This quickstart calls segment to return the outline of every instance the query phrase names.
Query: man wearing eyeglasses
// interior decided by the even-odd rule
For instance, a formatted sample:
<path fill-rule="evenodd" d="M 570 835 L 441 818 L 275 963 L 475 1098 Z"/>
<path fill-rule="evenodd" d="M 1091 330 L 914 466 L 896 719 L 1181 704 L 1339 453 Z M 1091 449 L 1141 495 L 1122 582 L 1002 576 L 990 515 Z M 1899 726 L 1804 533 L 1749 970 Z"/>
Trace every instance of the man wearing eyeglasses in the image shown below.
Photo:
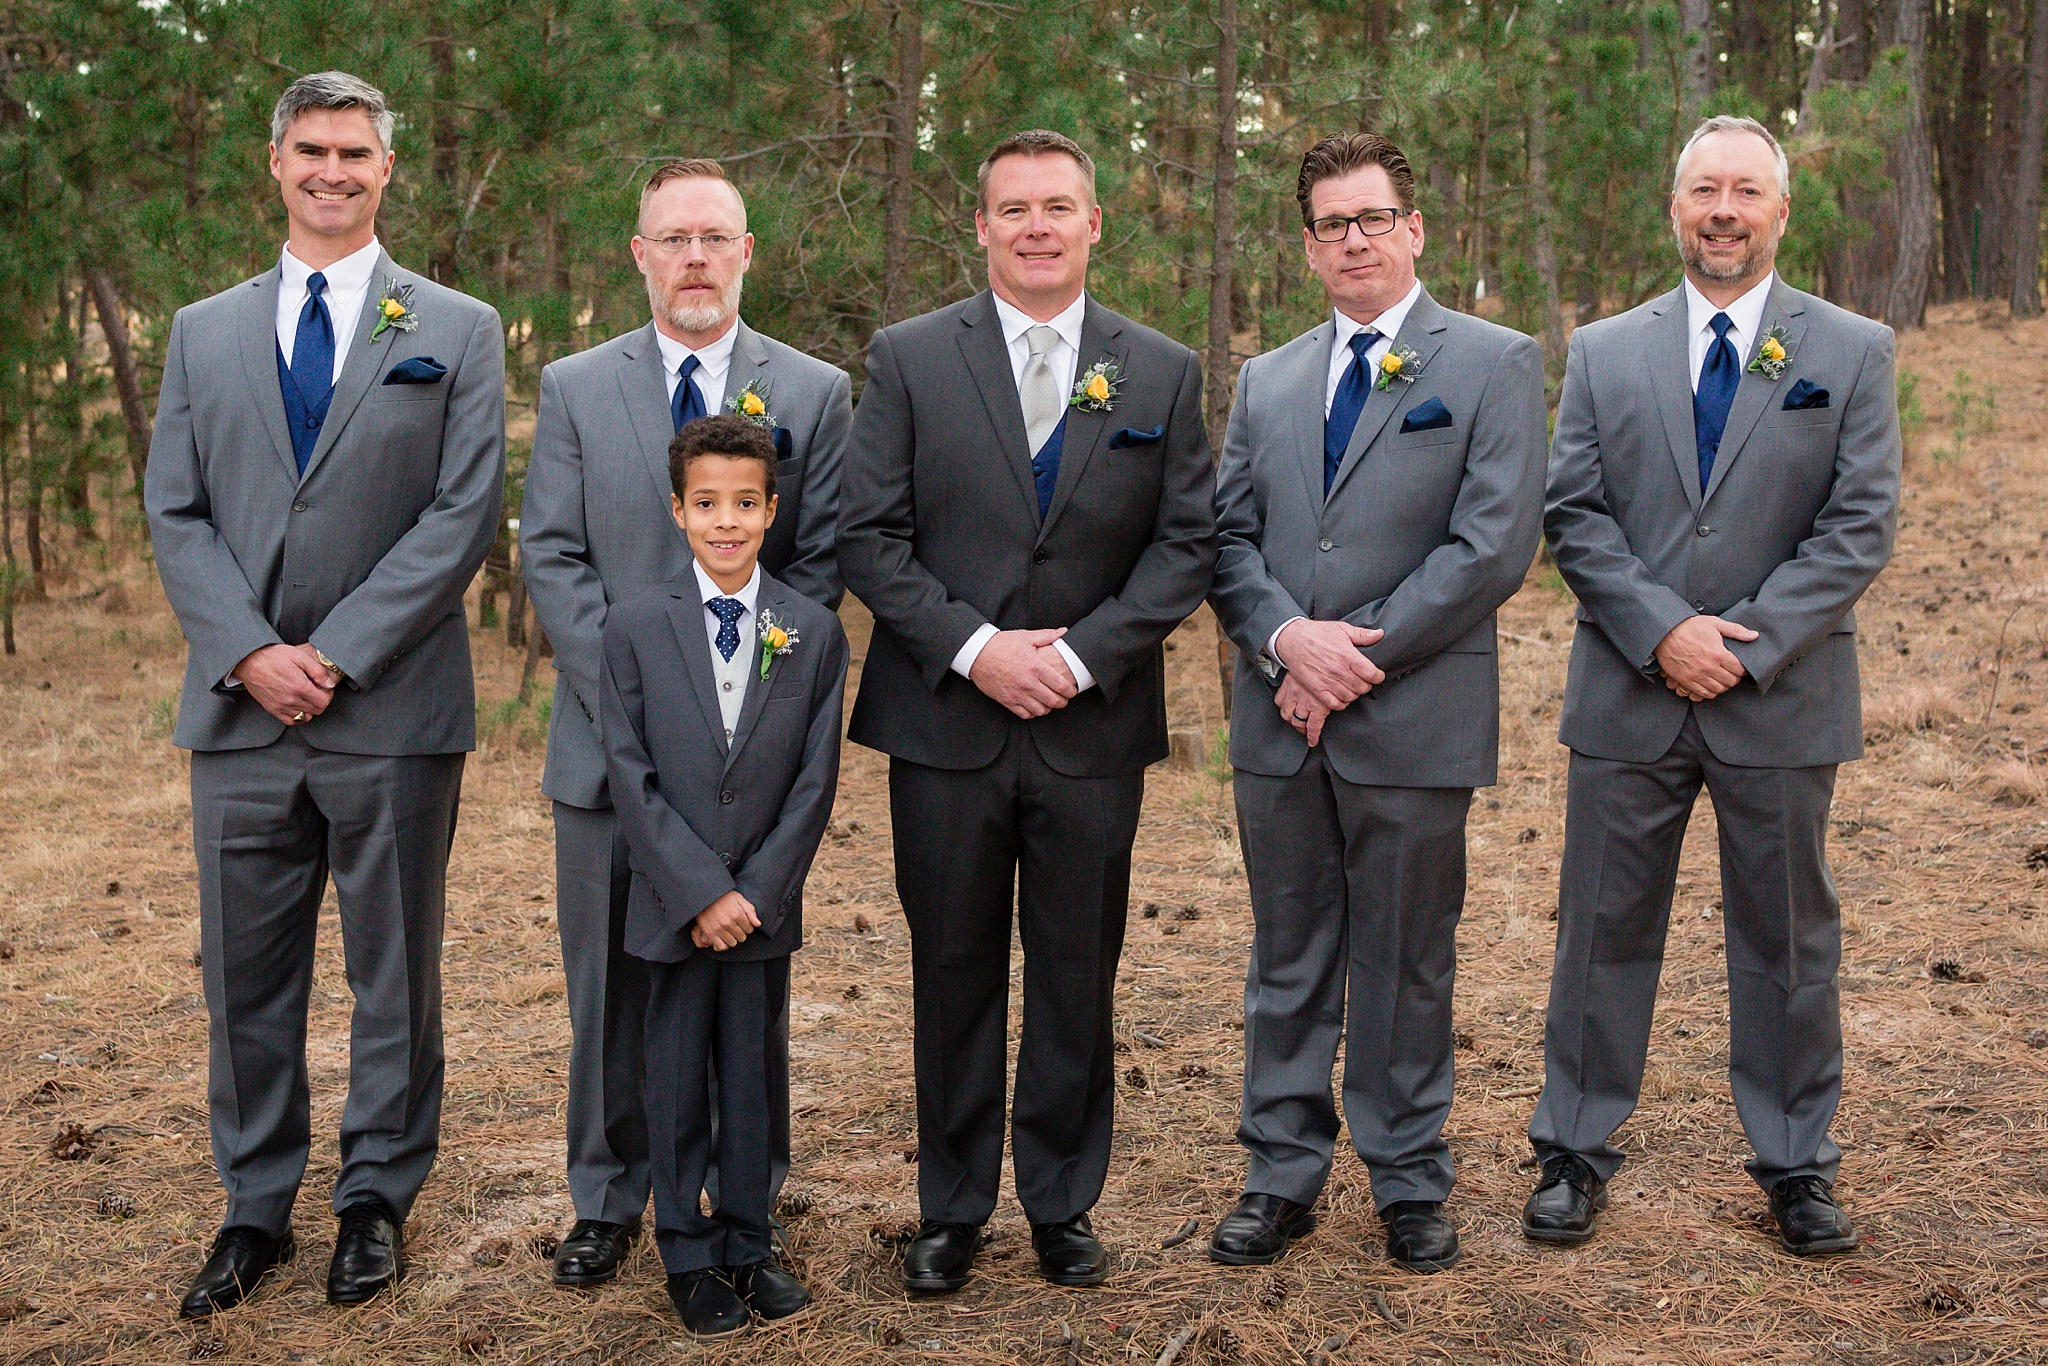
<path fill-rule="evenodd" d="M 644 966 L 622 947 L 630 870 L 607 788 L 605 754 L 598 725 L 602 630 L 610 604 L 690 571 L 692 552 L 670 514 L 669 445 L 675 432 L 692 419 L 731 411 L 768 428 L 777 446 L 778 509 L 759 559 L 763 569 L 803 595 L 835 610 L 843 593 L 835 550 L 840 467 L 851 416 L 850 381 L 845 371 L 762 335 L 739 317 L 743 281 L 754 254 L 744 201 L 715 160 L 682 160 L 655 168 L 642 192 L 632 252 L 648 286 L 650 324 L 544 369 L 520 530 L 525 575 L 558 669 L 542 789 L 554 802 L 557 902 L 572 1031 L 568 1111 L 568 1174 L 577 1220 L 554 1257 L 557 1284 L 586 1287 L 609 1281 L 637 1233 L 650 1190 L 643 1056 Z M 769 1060 L 772 1180 L 777 1190 L 788 1168 L 786 995 Z"/>
<path fill-rule="evenodd" d="M 1211 1237 L 1211 1257 L 1228 1264 L 1270 1264 L 1314 1227 L 1314 1206 L 1330 1171 L 1340 1118 L 1329 1085 L 1340 1037 L 1346 1040 L 1342 1114 L 1368 1170 L 1391 1261 L 1411 1271 L 1442 1271 L 1459 1258 L 1457 1229 L 1442 1211 L 1455 1175 L 1442 1131 L 1452 1100 L 1454 941 L 1465 892 L 1465 823 L 1473 787 L 1494 783 L 1499 711 L 1494 610 L 1519 587 L 1537 546 L 1546 459 L 1542 354 L 1528 337 L 1441 307 L 1415 278 L 1426 237 L 1406 157 L 1385 137 L 1364 133 L 1319 141 L 1304 157 L 1297 185 L 1308 262 L 1334 306 L 1330 319 L 1274 352 L 1247 361 L 1240 374 L 1218 477 L 1219 560 L 1211 600 L 1238 649 L 1229 755 L 1256 925 L 1245 997 L 1245 1075 L 1239 1136 L 1250 1156 L 1244 1196 Z"/>

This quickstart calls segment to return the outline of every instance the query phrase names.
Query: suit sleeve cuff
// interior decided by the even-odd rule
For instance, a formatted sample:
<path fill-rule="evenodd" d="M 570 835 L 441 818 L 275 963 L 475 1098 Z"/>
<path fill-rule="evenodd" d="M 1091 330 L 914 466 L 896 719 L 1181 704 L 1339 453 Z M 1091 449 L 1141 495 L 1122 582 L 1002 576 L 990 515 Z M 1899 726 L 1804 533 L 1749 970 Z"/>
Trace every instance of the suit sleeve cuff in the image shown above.
<path fill-rule="evenodd" d="M 1054 647 L 1063 657 L 1074 677 L 1079 691 L 1085 691 L 1095 685 L 1095 679 L 1091 672 L 1064 639 L 1054 641 Z"/>
<path fill-rule="evenodd" d="M 956 654 L 951 664 L 952 670 L 963 677 L 971 678 L 971 669 L 979 654 L 993 636 L 998 633 L 998 629 L 993 623 L 984 623 L 974 631 Z M 1070 659 L 1070 667 L 1078 666 L 1078 660 Z M 1080 672 L 1077 668 L 1077 679 Z"/>

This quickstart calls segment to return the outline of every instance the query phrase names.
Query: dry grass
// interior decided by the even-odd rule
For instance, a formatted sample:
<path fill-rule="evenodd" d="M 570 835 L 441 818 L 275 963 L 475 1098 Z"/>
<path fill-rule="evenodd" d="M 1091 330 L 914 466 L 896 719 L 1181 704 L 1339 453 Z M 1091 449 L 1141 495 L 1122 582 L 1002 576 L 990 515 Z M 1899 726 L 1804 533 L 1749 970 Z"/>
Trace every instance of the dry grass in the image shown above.
<path fill-rule="evenodd" d="M 1684 860 L 1643 1107 L 1622 1133 L 1629 1156 L 1600 1237 L 1577 1251 L 1537 1248 L 1516 1234 L 1549 965 L 1565 763 L 1555 739 L 1570 603 L 1540 568 L 1505 618 L 1502 783 L 1475 801 L 1458 1012 L 1460 1073 L 1452 1127 L 1467 1261 L 1453 1274 L 1417 1279 L 1388 1269 L 1360 1164 L 1340 1159 L 1321 1229 L 1274 1275 L 1208 1265 L 1202 1238 L 1236 1193 L 1243 1162 L 1232 1136 L 1242 1056 L 1237 1024 L 1249 915 L 1224 784 L 1203 770 L 1155 770 L 1148 791 L 1119 1004 L 1125 1068 L 1112 1170 L 1097 1222 L 1122 1268 L 1101 1292 L 1055 1292 L 1032 1275 L 1026 1228 L 1007 1193 L 982 1275 L 951 1301 L 908 1302 L 895 1285 L 896 1233 L 915 1213 L 906 936 L 894 899 L 881 759 L 849 748 L 837 822 L 814 877 L 811 943 L 796 959 L 793 1251 L 822 1308 L 805 1322 L 711 1350 L 682 1347 L 644 1244 L 619 1283 L 589 1296 L 553 1290 L 532 1241 L 568 1223 L 561 1129 L 567 1035 L 553 934 L 552 858 L 534 709 L 510 712 L 471 763 L 452 875 L 446 971 L 449 1075 L 443 1155 L 408 1231 L 411 1271 L 399 1293 L 345 1314 L 321 1302 L 348 1008 L 334 934 L 323 935 L 311 1028 L 317 1142 L 299 1215 L 300 1262 L 250 1306 L 201 1329 L 178 1326 L 171 1310 L 221 1211 L 204 1125 L 205 1038 L 183 760 L 163 734 L 183 648 L 145 569 L 76 552 L 59 600 L 117 581 L 121 592 L 25 608 L 20 656 L 0 663 L 0 724 L 11 743 L 0 843 L 0 1363 L 56 1363 L 725 1362 L 1154 1362 L 1175 1334 L 1210 1317 L 1179 1360 L 1288 1364 L 1340 1334 L 1339 1362 L 2048 1362 L 2048 875 L 2026 859 L 2048 836 L 2039 808 L 2035 756 L 2048 740 L 2034 673 L 2048 668 L 2048 614 L 2034 603 L 2047 541 L 2047 324 L 1975 323 L 1948 313 L 1905 347 L 1931 398 L 1958 368 L 1997 378 L 1999 430 L 1971 437 L 1957 457 L 1915 456 L 1897 560 L 1860 610 L 1872 751 L 1840 776 L 1832 854 L 1844 903 L 1842 1194 L 1869 1240 L 1857 1256 L 1809 1266 L 1775 1250 L 1727 1094 L 1725 993 L 1711 811 L 1704 806 Z M 1171 657 L 1176 725 L 1220 726 L 1207 616 L 1184 627 Z M 486 706 L 513 693 L 518 661 L 478 638 Z M 73 1124 L 92 1149 L 82 1161 L 55 1161 L 51 1142 Z M 1192 1217 L 1201 1234 L 1168 1251 L 1158 1243 Z"/>

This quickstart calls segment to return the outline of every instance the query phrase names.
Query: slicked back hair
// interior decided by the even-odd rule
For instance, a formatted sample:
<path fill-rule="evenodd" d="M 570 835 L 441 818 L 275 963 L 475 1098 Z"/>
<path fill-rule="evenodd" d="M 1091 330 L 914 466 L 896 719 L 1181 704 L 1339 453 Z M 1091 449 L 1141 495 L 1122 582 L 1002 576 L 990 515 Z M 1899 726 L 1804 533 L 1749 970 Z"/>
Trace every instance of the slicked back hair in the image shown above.
<path fill-rule="evenodd" d="M 993 165 L 1002 158 L 1015 155 L 1038 156 L 1051 154 L 1064 155 L 1075 161 L 1085 175 L 1088 188 L 1088 206 L 1096 204 L 1096 174 L 1093 159 L 1075 141 L 1055 131 L 1043 129 L 1031 129 L 1012 134 L 998 142 L 983 158 L 977 171 L 978 207 L 986 213 L 988 206 L 987 191 Z"/>
<path fill-rule="evenodd" d="M 369 117 L 384 151 L 390 150 L 396 120 L 382 91 L 357 77 L 341 71 L 326 71 L 303 76 L 287 87 L 274 106 L 271 122 L 271 143 L 282 150 L 287 130 L 295 119 L 310 111 L 322 109 L 360 109 Z"/>
<path fill-rule="evenodd" d="M 1415 205 L 1413 172 L 1405 155 L 1392 141 L 1377 133 L 1360 132 L 1342 136 L 1327 137 L 1315 143 L 1304 155 L 1297 182 L 1296 195 L 1305 227 L 1313 220 L 1312 191 L 1318 183 L 1375 165 L 1385 170 L 1398 203 L 1392 206 L 1411 211 Z"/>
<path fill-rule="evenodd" d="M 746 231 L 747 212 L 744 197 L 727 176 L 723 166 L 715 160 L 708 158 L 670 159 L 656 166 L 645 183 L 640 195 L 638 221 L 643 220 L 646 203 L 661 187 L 674 180 L 692 178 L 713 179 L 725 184 L 735 200 L 740 212 L 742 233 Z"/>
<path fill-rule="evenodd" d="M 669 447 L 669 470 L 673 494 L 678 498 L 685 497 L 687 469 L 692 462 L 707 455 L 758 460 L 763 466 L 763 496 L 772 499 L 776 493 L 777 449 L 768 432 L 751 419 L 734 414 L 723 413 L 693 420 L 682 427 L 673 437 Z"/>
<path fill-rule="evenodd" d="M 1767 126 L 1753 118 L 1723 114 L 1708 118 L 1701 122 L 1687 139 L 1674 166 L 1672 192 L 1678 193 L 1682 169 L 1688 155 L 1696 143 L 1706 136 L 1724 132 L 1738 132 L 1750 134 L 1763 140 L 1774 154 L 1779 196 L 1789 199 L 1790 185 L 1789 160 L 1780 143 Z"/>

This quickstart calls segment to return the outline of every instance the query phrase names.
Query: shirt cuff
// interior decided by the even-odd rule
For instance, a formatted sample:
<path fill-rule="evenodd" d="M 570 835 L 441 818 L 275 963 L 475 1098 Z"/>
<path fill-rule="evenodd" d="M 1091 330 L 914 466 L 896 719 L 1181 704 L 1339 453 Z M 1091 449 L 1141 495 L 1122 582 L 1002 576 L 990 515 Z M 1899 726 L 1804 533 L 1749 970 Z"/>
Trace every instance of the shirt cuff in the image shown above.
<path fill-rule="evenodd" d="M 1277 651 L 1277 642 L 1280 634 L 1290 625 L 1297 621 L 1306 620 L 1305 616 L 1298 615 L 1289 618 L 1276 628 L 1267 641 L 1265 651 L 1266 655 L 1274 661 L 1276 665 L 1284 665 Z"/>
<path fill-rule="evenodd" d="M 1091 672 L 1078 656 L 1066 643 L 1064 639 L 1054 641 L 1054 647 L 1063 657 L 1074 677 L 1079 691 L 1085 691 L 1094 686 L 1095 681 Z"/>
<path fill-rule="evenodd" d="M 979 654 L 991 638 L 998 633 L 998 629 L 993 623 L 983 623 L 967 640 L 956 654 L 951 665 L 952 671 L 971 679 L 971 669 Z"/>

